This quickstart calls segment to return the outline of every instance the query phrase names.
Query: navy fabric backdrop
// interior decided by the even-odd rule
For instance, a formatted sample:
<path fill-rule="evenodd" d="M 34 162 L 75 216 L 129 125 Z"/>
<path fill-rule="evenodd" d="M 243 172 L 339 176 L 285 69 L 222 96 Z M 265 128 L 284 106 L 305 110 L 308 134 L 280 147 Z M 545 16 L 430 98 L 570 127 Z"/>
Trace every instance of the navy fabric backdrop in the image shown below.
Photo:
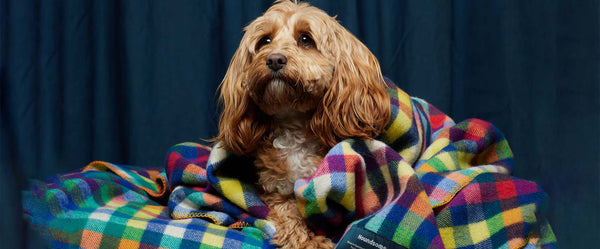
<path fill-rule="evenodd" d="M 93 160 L 143 166 L 162 166 L 166 150 L 173 144 L 185 141 L 200 142 L 215 135 L 218 112 L 216 89 L 242 36 L 241 29 L 270 5 L 271 1 L 216 0 L 208 1 L 58 1 L 0 0 L 0 160 L 1 240 L 5 248 L 36 247 L 35 237 L 21 220 L 20 190 L 26 187 L 27 179 L 44 179 L 48 176 L 82 167 Z M 363 41 L 379 59 L 384 73 L 410 94 L 427 100 L 457 120 L 474 117 L 491 121 L 504 132 L 516 156 L 515 176 L 536 181 L 551 195 L 547 213 L 562 248 L 586 248 L 600 234 L 600 132 L 600 4 L 596 1 L 445 1 L 360 1 L 312 0 L 313 4 L 338 17 L 342 24 Z"/>

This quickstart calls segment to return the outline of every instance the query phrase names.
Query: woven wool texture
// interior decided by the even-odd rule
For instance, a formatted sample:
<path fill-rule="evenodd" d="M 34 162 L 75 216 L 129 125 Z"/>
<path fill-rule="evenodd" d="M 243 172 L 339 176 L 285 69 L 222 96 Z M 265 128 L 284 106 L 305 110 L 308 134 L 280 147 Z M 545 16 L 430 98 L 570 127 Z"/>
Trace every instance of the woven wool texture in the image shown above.
<path fill-rule="evenodd" d="M 510 176 L 513 166 L 513 156 L 505 137 L 491 124 L 476 118 L 457 123 L 425 101 L 411 97 L 388 81 L 388 89 L 392 106 L 392 118 L 384 133 L 375 140 L 346 139 L 332 148 L 312 176 L 295 182 L 295 193 L 300 210 L 316 233 L 325 235 L 337 242 L 351 226 L 366 229 L 407 248 L 520 248 L 526 246 L 556 248 L 553 231 L 541 212 L 548 196 L 534 183 Z M 37 182 L 23 194 L 25 218 L 44 235 L 53 247 L 111 248 L 122 247 L 167 248 L 273 248 L 269 241 L 276 232 L 272 224 L 265 219 L 269 211 L 259 198 L 254 184 L 256 180 L 251 158 L 238 157 L 216 145 L 212 148 L 194 143 L 182 143 L 172 147 L 168 153 L 165 168 L 153 169 L 112 164 L 107 162 L 94 162 L 79 171 L 54 177 L 45 183 Z"/>

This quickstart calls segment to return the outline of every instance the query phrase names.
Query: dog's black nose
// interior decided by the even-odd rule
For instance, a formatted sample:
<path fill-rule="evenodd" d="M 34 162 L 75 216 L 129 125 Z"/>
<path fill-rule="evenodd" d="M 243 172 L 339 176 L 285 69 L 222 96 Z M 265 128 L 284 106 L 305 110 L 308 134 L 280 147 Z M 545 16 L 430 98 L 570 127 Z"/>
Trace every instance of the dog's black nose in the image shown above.
<path fill-rule="evenodd" d="M 287 62 L 287 58 L 283 55 L 279 53 L 275 53 L 271 54 L 267 57 L 266 64 L 271 70 L 276 72 L 283 68 L 286 64 Z"/>

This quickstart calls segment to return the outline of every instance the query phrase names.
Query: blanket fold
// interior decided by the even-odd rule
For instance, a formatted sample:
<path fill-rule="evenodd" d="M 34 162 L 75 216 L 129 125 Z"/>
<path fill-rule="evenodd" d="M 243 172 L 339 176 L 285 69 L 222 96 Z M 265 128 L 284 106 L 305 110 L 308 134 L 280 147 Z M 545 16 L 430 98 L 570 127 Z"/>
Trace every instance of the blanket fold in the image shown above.
<path fill-rule="evenodd" d="M 388 90 L 392 107 L 392 118 L 384 133 L 374 140 L 346 139 L 332 148 L 312 176 L 296 181 L 294 191 L 300 211 L 315 232 L 340 242 L 340 248 L 355 239 L 356 231 L 365 232 L 394 245 L 407 248 L 519 248 L 527 246 L 547 248 L 556 247 L 552 230 L 540 211 L 547 199 L 545 193 L 534 183 L 509 176 L 513 168 L 513 155 L 504 135 L 491 124 L 476 118 L 457 123 L 424 100 L 412 98 L 388 81 Z M 37 183 L 24 193 L 25 215 L 32 225 L 46 234 L 53 244 L 62 247 L 73 245 L 89 248 L 135 245 L 151 248 L 273 248 L 270 239 L 276 232 L 274 226 L 266 220 L 269 210 L 259 197 L 255 188 L 256 174 L 251 158 L 237 157 L 218 144 L 210 147 L 194 143 L 182 143 L 170 148 L 164 170 L 132 167 L 95 161 L 82 170 L 55 177 L 48 183 Z"/>

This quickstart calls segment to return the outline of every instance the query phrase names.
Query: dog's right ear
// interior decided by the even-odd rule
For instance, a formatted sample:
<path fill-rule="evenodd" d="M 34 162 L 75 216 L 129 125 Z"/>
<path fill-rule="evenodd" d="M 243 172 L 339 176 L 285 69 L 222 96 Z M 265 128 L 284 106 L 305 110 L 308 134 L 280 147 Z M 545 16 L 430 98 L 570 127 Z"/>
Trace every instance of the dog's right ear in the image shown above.
<path fill-rule="evenodd" d="M 222 141 L 226 150 L 232 151 L 237 155 L 247 155 L 254 151 L 258 144 L 262 139 L 268 128 L 267 120 L 259 110 L 250 97 L 248 92 L 244 86 L 245 75 L 245 71 L 251 61 L 251 55 L 248 45 L 250 44 L 248 35 L 244 35 L 242 40 L 230 63 L 224 78 L 219 87 L 220 91 L 220 102 L 223 108 L 219 121 L 219 135 L 212 141 Z"/>
<path fill-rule="evenodd" d="M 326 44 L 325 50 L 330 51 L 335 62 L 335 67 L 331 83 L 319 107 L 315 112 L 311 121 L 311 129 L 325 144 L 332 147 L 339 142 L 347 138 L 355 138 L 366 139 L 373 138 L 382 133 L 390 118 L 390 102 L 383 78 L 378 60 L 365 45 L 342 26 L 333 18 L 328 18 L 324 22 L 328 25 L 326 31 L 330 33 L 330 40 Z"/>

